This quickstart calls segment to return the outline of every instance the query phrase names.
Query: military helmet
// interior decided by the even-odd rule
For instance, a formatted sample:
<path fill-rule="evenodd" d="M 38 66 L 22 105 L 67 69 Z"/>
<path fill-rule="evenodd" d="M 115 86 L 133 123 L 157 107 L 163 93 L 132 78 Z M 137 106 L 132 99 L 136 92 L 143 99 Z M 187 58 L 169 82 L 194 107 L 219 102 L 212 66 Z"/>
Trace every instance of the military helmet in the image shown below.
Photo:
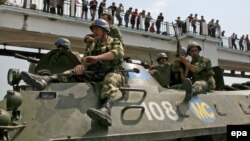
<path fill-rule="evenodd" d="M 159 61 L 160 58 L 164 58 L 168 59 L 168 55 L 167 57 L 166 53 L 158 53 L 156 57 L 156 61 Z"/>
<path fill-rule="evenodd" d="M 55 44 L 57 47 L 61 46 L 66 49 L 69 49 L 71 45 L 69 40 L 65 38 L 59 38 L 55 43 Z"/>
<path fill-rule="evenodd" d="M 187 47 L 187 53 L 189 54 L 190 49 L 193 47 L 198 47 L 199 51 L 201 51 L 202 50 L 200 45 L 196 42 L 191 42 Z"/>
<path fill-rule="evenodd" d="M 94 20 L 92 24 L 90 26 L 91 31 L 93 30 L 91 29 L 95 26 L 101 27 L 102 28 L 106 30 L 104 31 L 110 32 L 110 28 L 108 22 L 102 19 L 98 19 Z"/>
<path fill-rule="evenodd" d="M 11 121 L 11 117 L 9 113 L 6 111 L 2 109 L 0 109 L 0 126 L 8 126 L 9 125 Z"/>

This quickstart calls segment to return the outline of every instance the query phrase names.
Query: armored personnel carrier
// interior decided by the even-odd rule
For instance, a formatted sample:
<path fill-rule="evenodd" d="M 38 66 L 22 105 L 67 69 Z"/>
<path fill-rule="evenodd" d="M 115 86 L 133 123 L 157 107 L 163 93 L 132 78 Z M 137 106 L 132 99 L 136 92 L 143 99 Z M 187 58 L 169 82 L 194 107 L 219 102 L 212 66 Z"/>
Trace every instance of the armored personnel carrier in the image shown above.
<path fill-rule="evenodd" d="M 221 90 L 217 90 L 213 91 L 193 97 L 189 102 L 183 102 L 185 95 L 185 90 L 170 89 L 162 87 L 148 72 L 143 66 L 132 63 L 123 63 L 123 67 L 127 70 L 140 69 L 139 73 L 128 72 L 129 77 L 127 85 L 119 89 L 123 92 L 123 97 L 113 105 L 111 113 L 113 124 L 109 127 L 103 127 L 96 121 L 91 120 L 86 113 L 87 109 L 91 107 L 99 107 L 98 95 L 101 87 L 101 83 L 52 83 L 43 90 L 39 91 L 28 85 L 20 83 L 20 71 L 17 69 L 10 69 L 8 75 L 8 83 L 13 86 L 13 90 L 8 90 L 4 99 L 0 103 L 0 140 L 33 141 L 43 141 L 47 140 L 54 141 L 93 141 L 144 141 L 169 140 L 173 141 L 186 140 L 201 140 L 222 141 L 226 141 L 227 125 L 241 125 L 250 124 L 250 90 L 225 91 Z"/>

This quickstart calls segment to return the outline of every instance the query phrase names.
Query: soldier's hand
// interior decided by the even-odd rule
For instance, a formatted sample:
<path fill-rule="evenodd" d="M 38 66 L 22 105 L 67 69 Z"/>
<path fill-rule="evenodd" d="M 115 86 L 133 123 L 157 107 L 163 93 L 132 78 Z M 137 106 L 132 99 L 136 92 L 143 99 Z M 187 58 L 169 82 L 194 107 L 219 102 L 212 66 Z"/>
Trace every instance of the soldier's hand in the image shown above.
<path fill-rule="evenodd" d="M 93 43 L 95 40 L 93 37 L 89 36 L 85 39 L 86 44 L 87 43 Z"/>
<path fill-rule="evenodd" d="M 154 75 L 156 72 L 156 70 L 151 70 L 148 72 L 152 75 Z"/>
<path fill-rule="evenodd" d="M 85 70 L 85 66 L 83 65 L 77 65 L 73 70 L 73 72 L 77 75 L 82 75 Z"/>
<path fill-rule="evenodd" d="M 179 59 L 181 62 L 185 63 L 187 61 L 185 56 L 180 56 Z"/>

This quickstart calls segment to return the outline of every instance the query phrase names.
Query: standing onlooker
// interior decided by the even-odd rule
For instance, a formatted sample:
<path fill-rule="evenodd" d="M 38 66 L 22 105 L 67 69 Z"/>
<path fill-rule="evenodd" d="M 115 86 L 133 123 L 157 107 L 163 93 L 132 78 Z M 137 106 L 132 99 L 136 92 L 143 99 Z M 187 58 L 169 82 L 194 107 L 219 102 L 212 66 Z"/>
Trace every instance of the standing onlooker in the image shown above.
<path fill-rule="evenodd" d="M 179 35 L 183 34 L 182 33 L 182 27 L 183 21 L 179 18 L 181 17 L 177 17 L 176 21 L 175 19 L 178 30 Z"/>
<path fill-rule="evenodd" d="M 105 11 L 106 7 L 106 0 L 104 0 L 99 4 L 98 13 L 98 18 L 100 18 L 101 14 Z"/>
<path fill-rule="evenodd" d="M 157 18 L 156 22 L 156 26 L 157 30 L 156 33 L 159 34 L 162 32 L 160 30 L 161 26 L 161 22 L 163 22 L 164 18 L 161 12 Z"/>
<path fill-rule="evenodd" d="M 56 12 L 57 1 L 55 0 L 50 0 L 50 13 L 55 14 Z"/>
<path fill-rule="evenodd" d="M 214 19 L 210 19 L 212 20 L 208 23 L 208 35 L 212 37 L 215 37 L 215 35 L 213 34 L 215 30 L 214 21 Z"/>
<path fill-rule="evenodd" d="M 79 3 L 78 0 L 70 0 L 70 16 L 72 17 L 76 17 L 76 15 L 77 3 Z"/>
<path fill-rule="evenodd" d="M 225 35 L 225 31 L 223 30 L 221 33 L 221 46 L 223 46 L 223 39 Z"/>
<path fill-rule="evenodd" d="M 57 14 L 62 16 L 64 11 L 64 0 L 58 0 L 57 7 Z"/>
<path fill-rule="evenodd" d="M 122 4 L 120 3 L 118 8 L 117 6 L 116 13 L 116 17 L 118 21 L 118 26 L 121 26 L 122 24 L 122 20 L 121 13 L 124 12 L 124 8 Z"/>
<path fill-rule="evenodd" d="M 217 21 L 214 23 L 215 28 L 214 32 L 219 33 L 218 34 L 218 38 L 220 38 L 221 28 L 219 22 L 219 20 L 215 20 Z M 214 33 L 214 34 L 215 34 L 216 33 Z"/>
<path fill-rule="evenodd" d="M 245 36 L 246 46 L 247 44 L 247 49 L 245 50 L 249 51 L 250 49 L 250 43 L 249 39 L 248 34 Z"/>
<path fill-rule="evenodd" d="M 50 8 L 50 0 L 43 0 L 43 11 L 48 13 Z"/>
<path fill-rule="evenodd" d="M 221 36 L 224 37 L 225 36 L 225 32 L 224 29 L 221 33 Z"/>
<path fill-rule="evenodd" d="M 155 22 L 152 22 L 149 29 L 150 32 L 153 33 L 155 32 L 154 23 Z"/>
<path fill-rule="evenodd" d="M 130 7 L 126 12 L 124 16 L 125 23 L 125 27 L 128 27 L 129 20 L 129 16 L 130 16 L 132 11 L 132 7 Z"/>
<path fill-rule="evenodd" d="M 190 21 L 188 22 L 191 23 L 193 19 L 193 14 L 192 13 L 186 18 Z"/>
<path fill-rule="evenodd" d="M 87 20 L 88 10 L 88 0 L 82 0 L 82 12 L 81 17 L 83 20 L 83 15 L 85 15 L 85 20 Z"/>
<path fill-rule="evenodd" d="M 142 10 L 142 12 L 138 14 L 140 15 L 137 17 L 137 21 L 136 25 L 137 29 L 140 29 L 140 27 L 139 27 L 141 23 L 142 18 L 145 18 L 145 10 Z"/>
<path fill-rule="evenodd" d="M 196 26 L 197 28 L 196 23 L 198 20 L 198 14 L 194 14 L 196 15 L 192 18 L 191 23 L 191 24 L 193 28 L 193 33 L 196 34 L 197 33 L 196 30 Z"/>
<path fill-rule="evenodd" d="M 244 35 L 242 35 L 239 41 L 239 48 L 242 52 L 244 49 L 244 47 L 243 43 L 244 37 L 245 39 Z"/>
<path fill-rule="evenodd" d="M 203 35 L 204 34 L 203 27 L 203 23 L 205 23 L 206 22 L 203 15 L 202 17 L 201 15 L 201 19 L 199 21 L 198 19 L 200 26 L 200 35 Z"/>
<path fill-rule="evenodd" d="M 94 21 L 96 13 L 96 11 L 98 3 L 96 0 L 91 0 L 89 4 L 90 6 L 90 8 L 91 20 Z"/>
<path fill-rule="evenodd" d="M 237 38 L 237 36 L 234 32 L 231 36 L 231 40 L 232 46 L 234 49 L 237 49 L 237 47 L 235 43 L 235 42 Z"/>
<path fill-rule="evenodd" d="M 145 24 L 145 31 L 148 31 L 149 25 L 150 27 L 150 22 L 152 18 L 150 14 L 150 13 L 149 11 L 145 17 L 144 26 Z"/>
<path fill-rule="evenodd" d="M 109 13 L 111 9 L 111 14 L 113 19 L 114 19 L 114 15 L 117 8 L 114 1 L 113 3 L 112 1 L 112 5 L 108 7 L 109 11 Z M 114 21 L 113 20 L 113 22 L 114 22 Z"/>
<path fill-rule="evenodd" d="M 135 9 L 135 11 L 131 13 L 130 24 L 131 22 L 131 28 L 134 29 L 135 24 L 135 20 L 138 15 L 138 9 Z"/>
<path fill-rule="evenodd" d="M 187 17 L 185 22 L 186 22 L 185 26 L 187 27 L 183 28 L 184 29 L 183 33 L 190 32 L 190 25 L 193 19 L 193 14 L 192 13 Z M 183 25 L 184 25 L 184 24 L 183 23 Z"/>

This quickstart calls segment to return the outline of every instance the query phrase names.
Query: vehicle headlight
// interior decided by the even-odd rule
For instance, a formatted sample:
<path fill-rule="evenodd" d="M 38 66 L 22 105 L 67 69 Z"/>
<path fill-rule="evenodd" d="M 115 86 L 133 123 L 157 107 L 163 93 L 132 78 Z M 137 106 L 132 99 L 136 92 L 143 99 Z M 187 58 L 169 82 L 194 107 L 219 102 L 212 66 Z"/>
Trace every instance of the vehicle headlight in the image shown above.
<path fill-rule="evenodd" d="M 22 103 L 22 95 L 16 91 L 10 90 L 8 90 L 6 96 L 7 103 L 6 101 L 7 109 L 10 110 L 17 110 L 18 108 Z"/>
<path fill-rule="evenodd" d="M 8 84 L 13 86 L 14 85 L 19 83 L 21 79 L 21 78 L 20 74 L 19 69 L 9 69 L 7 78 L 8 80 Z"/>

